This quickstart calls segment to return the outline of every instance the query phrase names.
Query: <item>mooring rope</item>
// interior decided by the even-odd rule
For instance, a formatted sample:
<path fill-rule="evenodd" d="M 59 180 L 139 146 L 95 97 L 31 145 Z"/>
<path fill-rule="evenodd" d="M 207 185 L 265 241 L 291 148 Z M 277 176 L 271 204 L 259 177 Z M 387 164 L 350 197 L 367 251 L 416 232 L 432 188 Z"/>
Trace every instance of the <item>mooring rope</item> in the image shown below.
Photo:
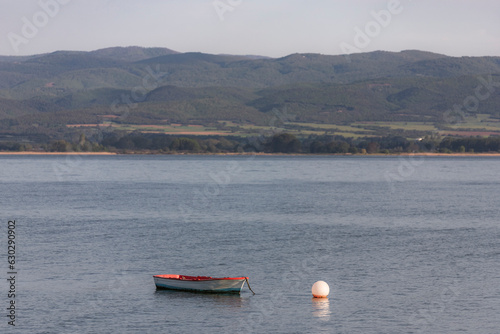
<path fill-rule="evenodd" d="M 246 278 L 246 282 L 248 287 L 253 294 L 254 296 L 255 294 L 255 292 L 251 289 L 248 278 Z"/>

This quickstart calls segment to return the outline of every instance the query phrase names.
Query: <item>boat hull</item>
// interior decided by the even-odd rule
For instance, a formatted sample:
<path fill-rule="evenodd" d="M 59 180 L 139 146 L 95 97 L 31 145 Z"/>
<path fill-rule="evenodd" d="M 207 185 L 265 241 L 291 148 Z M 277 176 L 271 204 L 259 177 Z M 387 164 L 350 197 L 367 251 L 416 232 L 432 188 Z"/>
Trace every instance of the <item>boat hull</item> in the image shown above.
<path fill-rule="evenodd" d="M 155 275 L 153 277 L 157 289 L 189 291 L 217 293 L 240 293 L 241 289 L 242 289 L 247 278 L 246 277 L 230 278 L 195 277 L 178 275 Z"/>

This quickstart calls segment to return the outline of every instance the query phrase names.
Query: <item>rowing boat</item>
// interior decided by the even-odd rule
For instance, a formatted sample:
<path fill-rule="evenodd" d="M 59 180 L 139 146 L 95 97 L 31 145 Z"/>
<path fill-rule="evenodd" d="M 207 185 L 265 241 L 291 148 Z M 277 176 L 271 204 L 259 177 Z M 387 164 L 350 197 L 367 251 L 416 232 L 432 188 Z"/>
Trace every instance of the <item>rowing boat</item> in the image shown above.
<path fill-rule="evenodd" d="M 231 277 L 217 278 L 205 276 L 168 275 L 154 275 L 153 277 L 157 289 L 193 291 L 219 293 L 240 293 L 246 281 L 248 285 L 248 277 Z"/>

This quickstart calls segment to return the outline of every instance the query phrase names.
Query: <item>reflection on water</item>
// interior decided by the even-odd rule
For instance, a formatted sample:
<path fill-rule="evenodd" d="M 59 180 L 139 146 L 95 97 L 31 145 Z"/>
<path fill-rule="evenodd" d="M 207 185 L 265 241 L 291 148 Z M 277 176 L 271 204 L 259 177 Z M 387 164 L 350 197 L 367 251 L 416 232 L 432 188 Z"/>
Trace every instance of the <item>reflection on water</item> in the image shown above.
<path fill-rule="evenodd" d="M 156 290 L 155 295 L 161 298 L 167 298 L 176 303 L 178 302 L 211 303 L 213 307 L 242 307 L 243 300 L 239 294 L 224 294 L 210 293 L 196 292 L 186 291 L 164 290 Z"/>
<path fill-rule="evenodd" d="M 163 313 L 161 320 L 166 326 L 184 328 L 187 324 L 186 318 L 179 316 L 184 313 L 189 315 L 189 323 L 204 324 L 213 324 L 222 321 L 227 317 L 240 319 L 247 313 L 248 305 L 242 297 L 238 294 L 220 294 L 184 291 L 164 290 L 156 290 L 155 294 L 155 305 L 161 309 Z M 186 330 L 181 332 L 183 333 L 190 333 L 194 331 Z M 177 310 L 183 310 L 180 314 Z M 174 330 L 175 333 L 181 333 Z"/>
<path fill-rule="evenodd" d="M 331 316 L 329 299 L 327 298 L 312 298 L 313 314 L 316 317 L 326 321 L 330 320 L 330 314 Z"/>

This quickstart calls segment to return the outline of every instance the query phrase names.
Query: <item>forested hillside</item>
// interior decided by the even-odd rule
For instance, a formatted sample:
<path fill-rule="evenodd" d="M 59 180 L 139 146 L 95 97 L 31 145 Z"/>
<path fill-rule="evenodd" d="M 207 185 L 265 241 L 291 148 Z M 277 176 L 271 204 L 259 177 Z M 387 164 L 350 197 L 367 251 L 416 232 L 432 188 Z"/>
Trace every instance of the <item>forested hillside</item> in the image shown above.
<path fill-rule="evenodd" d="M 199 53 L 181 53 L 165 48 L 128 47 L 104 49 L 90 52 L 60 51 L 48 54 L 19 57 L 0 56 L 0 141 L 11 143 L 46 144 L 59 140 L 68 140 L 84 133 L 97 144 L 103 139 L 102 129 L 124 135 L 131 132 L 179 135 L 232 135 L 245 137 L 259 134 L 265 130 L 288 131 L 301 138 L 313 135 L 337 135 L 355 138 L 371 138 L 395 135 L 410 138 L 428 135 L 500 135 L 500 57 L 452 57 L 414 50 L 395 53 L 381 51 L 343 56 L 332 56 L 316 54 L 294 54 L 278 59 L 254 56 L 215 55 Z"/>

